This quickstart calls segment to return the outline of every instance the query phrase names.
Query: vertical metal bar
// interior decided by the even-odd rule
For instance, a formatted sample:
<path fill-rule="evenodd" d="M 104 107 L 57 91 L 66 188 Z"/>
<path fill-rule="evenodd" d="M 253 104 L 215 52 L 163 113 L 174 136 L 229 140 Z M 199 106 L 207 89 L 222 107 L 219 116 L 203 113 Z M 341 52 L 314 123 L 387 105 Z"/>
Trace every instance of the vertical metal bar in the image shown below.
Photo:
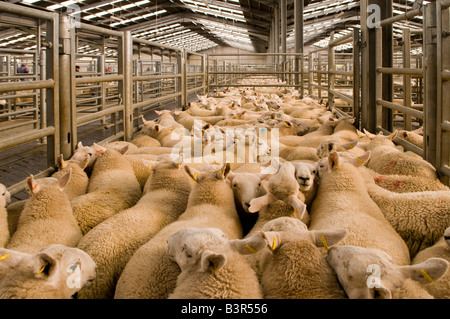
<path fill-rule="evenodd" d="M 360 44 L 360 32 L 358 28 L 354 28 L 353 33 L 353 115 L 355 118 L 355 126 L 359 129 L 361 129 L 361 114 L 360 116 L 361 108 L 360 93 L 361 81 L 361 77 Z"/>
<path fill-rule="evenodd" d="M 318 98 L 321 99 L 322 99 L 322 87 L 321 89 L 322 83 L 322 73 L 318 72 L 320 73 L 317 73 L 318 81 Z M 317 53 L 318 65 L 318 71 L 322 71 L 321 68 L 322 68 L 321 59 L 321 53 L 319 52 Z"/>
<path fill-rule="evenodd" d="M 437 121 L 440 125 L 445 121 L 450 121 L 450 80 L 443 81 L 442 76 L 442 72 L 445 70 L 450 70 L 450 36 L 448 36 L 448 32 L 450 32 L 450 9 L 441 7 L 442 3 L 438 3 L 437 12 L 437 43 L 438 47 L 437 52 L 438 55 L 437 60 L 438 65 L 437 69 L 438 73 L 437 84 L 437 95 L 438 99 L 437 108 Z M 437 131 L 437 150 L 438 154 L 436 167 L 440 168 L 445 165 L 450 167 L 450 132 L 439 128 Z M 442 175 L 440 179 L 445 185 L 450 185 L 450 179 L 448 176 Z M 447 36 L 443 36 L 446 31 Z"/>
<path fill-rule="evenodd" d="M 374 120 L 376 115 L 375 96 L 375 71 L 374 54 L 375 38 L 374 29 L 368 27 L 368 12 L 369 0 L 361 0 L 360 3 L 361 25 L 361 126 L 374 133 L 376 126 L 376 124 Z"/>
<path fill-rule="evenodd" d="M 71 38 L 70 69 L 70 96 L 71 105 L 70 103 L 71 121 L 71 134 L 72 138 L 71 148 L 71 152 L 72 156 L 75 151 L 77 145 L 78 139 L 77 113 L 76 88 L 76 72 L 75 70 L 76 56 L 78 49 L 78 43 L 77 28 L 73 28 L 72 32 L 70 34 Z"/>
<path fill-rule="evenodd" d="M 375 32 L 377 47 L 376 45 L 375 64 L 375 70 L 383 66 L 383 33 L 381 28 L 376 28 Z M 375 76 L 376 80 L 375 101 L 383 98 L 383 74 L 377 71 Z M 376 117 L 375 121 L 377 126 L 385 128 L 383 125 L 383 108 L 380 104 L 376 104 Z"/>
<path fill-rule="evenodd" d="M 204 94 L 208 94 L 210 91 L 210 87 L 209 70 L 209 63 L 210 57 L 209 59 L 209 54 L 205 54 L 204 57 L 206 64 L 206 68 L 205 72 L 206 72 L 205 78 L 206 84 L 206 93 Z"/>
<path fill-rule="evenodd" d="M 99 58 L 98 62 L 100 70 L 99 72 L 101 76 L 105 75 L 106 61 L 106 55 L 105 48 L 106 44 L 105 37 L 106 36 L 102 35 L 101 40 L 101 55 Z M 105 109 L 106 107 L 106 82 L 101 82 L 100 85 L 101 85 L 100 92 L 101 96 L 100 97 L 100 109 L 101 111 Z M 102 125 L 106 125 L 106 117 L 102 117 Z"/>
<path fill-rule="evenodd" d="M 387 25 L 382 27 L 383 37 L 383 44 L 382 42 L 383 50 L 383 67 L 393 67 L 393 27 L 392 23 Z M 383 100 L 389 101 L 393 101 L 393 74 L 383 74 Z M 378 3 L 382 9 L 381 16 L 382 19 L 386 19 L 393 16 L 393 0 L 379 0 Z M 393 111 L 387 108 L 383 108 L 382 115 L 383 113 L 383 128 L 384 128 L 391 132 L 393 131 Z"/>
<path fill-rule="evenodd" d="M 334 72 L 336 67 L 335 60 L 335 50 L 334 46 L 329 46 L 328 49 L 328 96 L 329 108 L 334 107 L 335 103 L 334 98 L 334 94 L 329 90 L 331 89 L 335 90 L 335 74 L 332 73 L 333 70 Z M 330 36 L 330 41 L 334 41 L 334 32 L 333 30 Z"/>
<path fill-rule="evenodd" d="M 403 31 L 403 68 L 411 68 L 411 34 L 410 29 L 405 28 Z M 411 85 L 411 75 L 404 75 L 403 80 L 403 99 L 405 107 L 411 107 L 411 98 L 412 94 Z M 403 117 L 404 121 L 403 125 L 404 129 L 409 131 L 412 129 L 411 116 L 404 113 Z"/>
<path fill-rule="evenodd" d="M 424 35 L 425 57 L 425 90 L 424 113 L 424 154 L 426 160 L 436 167 L 437 161 L 436 155 L 437 149 L 437 128 L 441 124 L 437 122 L 437 76 L 437 40 L 436 7 L 436 3 L 430 3 L 425 6 L 424 17 Z"/>
<path fill-rule="evenodd" d="M 46 66 L 46 71 L 47 79 L 53 79 L 55 84 L 53 88 L 47 89 L 47 126 L 55 126 L 55 134 L 47 137 L 47 167 L 54 167 L 56 164 L 56 160 L 60 153 L 59 113 L 59 107 L 60 103 L 59 98 L 59 61 L 58 57 L 59 51 L 59 16 L 57 13 L 53 13 L 53 20 L 46 22 L 46 43 L 49 43 L 50 47 L 47 57 Z"/>
<path fill-rule="evenodd" d="M 179 66 L 181 71 L 181 99 L 179 107 L 181 107 L 185 108 L 187 105 L 187 77 L 186 60 L 187 54 L 185 49 L 184 48 L 181 52 L 181 65 Z"/>
<path fill-rule="evenodd" d="M 132 90 L 133 84 L 132 69 L 133 47 L 133 41 L 130 31 L 125 31 L 122 39 L 124 62 L 123 60 L 124 67 L 123 71 L 124 93 L 123 99 L 124 103 L 124 114 L 123 118 L 124 128 L 124 140 L 129 142 L 132 138 L 133 132 L 133 103 Z"/>
<path fill-rule="evenodd" d="M 286 49 L 287 29 L 287 0 L 279 0 L 280 4 L 280 22 L 281 32 L 280 36 L 281 44 L 281 53 L 286 53 Z M 284 55 L 282 56 L 281 57 L 281 63 L 284 64 L 286 63 L 286 56 Z M 286 74 L 283 74 L 281 78 L 283 82 L 284 81 L 286 80 Z M 285 71 L 286 67 L 284 66 L 283 71 Z"/>
<path fill-rule="evenodd" d="M 312 53 L 309 53 L 308 58 L 308 90 L 309 96 L 312 96 L 313 94 L 313 85 L 312 87 L 313 79 L 313 57 Z"/>
<path fill-rule="evenodd" d="M 63 154 L 64 158 L 70 158 L 72 150 L 71 135 L 71 85 L 70 81 L 71 65 L 71 46 L 72 44 L 71 39 L 70 16 L 66 15 L 67 16 L 62 16 L 59 24 L 60 38 L 59 70 L 60 78 L 59 84 L 60 96 L 59 110 L 60 120 L 60 125 L 59 129 L 60 133 L 60 144 L 61 154 Z"/>
<path fill-rule="evenodd" d="M 275 5 L 274 11 L 274 20 L 275 18 L 274 27 L 274 42 L 275 44 L 274 49 L 275 49 L 274 53 L 279 53 L 280 51 L 280 7 L 277 2 Z M 280 62 L 279 55 L 277 55 L 276 54 L 274 63 L 278 66 Z"/>
<path fill-rule="evenodd" d="M 208 93 L 207 88 L 207 66 L 206 62 L 207 56 L 208 55 L 204 54 L 201 57 L 201 63 L 202 77 L 203 95 L 205 95 Z"/>

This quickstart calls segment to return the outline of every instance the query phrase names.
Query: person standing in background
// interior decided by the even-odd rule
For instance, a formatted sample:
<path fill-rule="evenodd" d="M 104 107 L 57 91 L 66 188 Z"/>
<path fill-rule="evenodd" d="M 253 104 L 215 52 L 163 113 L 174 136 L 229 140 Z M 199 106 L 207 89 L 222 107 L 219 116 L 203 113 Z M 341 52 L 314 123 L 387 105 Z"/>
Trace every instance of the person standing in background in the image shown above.
<path fill-rule="evenodd" d="M 26 74 L 30 73 L 30 71 L 26 63 L 24 63 L 21 65 L 22 66 L 18 68 L 17 73 Z M 21 81 L 26 81 L 26 79 L 22 78 Z"/>

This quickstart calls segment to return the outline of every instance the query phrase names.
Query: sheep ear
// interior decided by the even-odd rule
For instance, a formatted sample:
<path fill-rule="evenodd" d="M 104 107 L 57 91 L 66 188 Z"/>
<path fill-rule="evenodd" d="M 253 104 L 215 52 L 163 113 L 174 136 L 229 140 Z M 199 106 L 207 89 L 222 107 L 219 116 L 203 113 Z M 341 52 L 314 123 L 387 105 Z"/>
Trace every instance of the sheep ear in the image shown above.
<path fill-rule="evenodd" d="M 117 150 L 120 152 L 118 153 L 122 153 L 120 154 L 125 155 L 129 148 L 129 145 L 125 145 L 125 146 Z"/>
<path fill-rule="evenodd" d="M 161 130 L 161 126 L 158 124 L 157 123 L 154 127 L 155 132 L 159 132 Z"/>
<path fill-rule="evenodd" d="M 288 121 L 284 121 L 286 127 L 288 127 L 288 128 L 293 126 L 293 124 L 292 123 Z"/>
<path fill-rule="evenodd" d="M 351 118 L 349 120 L 348 118 L 348 122 L 351 124 L 354 124 L 356 119 L 357 118 Z"/>
<path fill-rule="evenodd" d="M 144 164 L 148 169 L 153 170 L 154 170 L 154 164 L 158 163 L 157 161 L 153 161 L 144 159 L 142 159 L 143 166 Z"/>
<path fill-rule="evenodd" d="M 391 134 L 390 133 L 389 137 L 392 141 L 393 140 L 397 137 L 398 133 L 398 131 L 396 130 Z"/>
<path fill-rule="evenodd" d="M 187 174 L 195 181 L 199 180 L 198 179 L 198 171 L 195 169 L 187 165 L 185 166 L 184 167 L 184 168 Z"/>
<path fill-rule="evenodd" d="M 255 254 L 264 249 L 265 249 L 268 244 L 261 230 L 259 233 L 247 238 L 243 239 L 239 239 L 229 240 L 231 247 L 237 252 L 243 255 Z"/>
<path fill-rule="evenodd" d="M 408 132 L 407 131 L 403 131 L 401 134 L 403 135 L 403 139 L 404 138 L 408 137 Z"/>
<path fill-rule="evenodd" d="M 219 270 L 225 265 L 227 261 L 227 257 L 225 254 L 221 253 L 216 253 L 212 251 L 208 250 L 206 250 L 201 253 L 201 255 L 200 270 L 204 272 L 208 270 L 211 265 L 215 270 Z"/>
<path fill-rule="evenodd" d="M 27 184 L 29 191 L 33 194 L 35 194 L 40 191 L 40 186 L 35 180 L 33 175 L 30 175 L 27 179 Z"/>
<path fill-rule="evenodd" d="M 347 150 L 348 150 L 352 149 L 357 146 L 358 142 L 358 140 L 356 140 L 352 141 L 353 142 L 343 144 L 343 148 Z"/>
<path fill-rule="evenodd" d="M 267 246 L 270 250 L 274 251 L 278 249 L 283 244 L 281 236 L 283 234 L 280 232 L 272 232 L 274 231 L 267 232 L 261 231 L 261 234 L 265 240 Z"/>
<path fill-rule="evenodd" d="M 107 150 L 106 148 L 95 143 L 93 143 L 93 147 L 96 152 L 99 153 L 103 153 Z"/>
<path fill-rule="evenodd" d="M 155 112 L 157 115 L 161 115 L 163 113 L 161 111 L 155 110 Z"/>
<path fill-rule="evenodd" d="M 327 248 L 334 245 L 338 243 L 347 237 L 348 233 L 348 230 L 344 229 L 334 229 L 330 230 L 313 230 L 309 231 L 310 235 L 312 236 L 312 240 L 314 244 L 318 247 L 323 247 Z"/>
<path fill-rule="evenodd" d="M 233 181 L 234 178 L 237 174 L 231 171 L 230 171 L 227 176 L 227 178 L 228 180 Z"/>
<path fill-rule="evenodd" d="M 266 195 L 256 198 L 252 199 L 250 202 L 249 212 L 251 213 L 255 213 L 260 211 L 263 207 L 267 206 L 269 202 L 269 196 L 267 193 Z"/>
<path fill-rule="evenodd" d="M 362 155 L 353 159 L 352 158 L 352 163 L 355 167 L 359 167 L 365 165 L 369 160 L 371 155 L 371 151 L 367 151 Z"/>
<path fill-rule="evenodd" d="M 82 159 L 81 162 L 76 161 L 78 162 L 77 163 L 80 167 L 80 168 L 84 170 L 88 165 L 90 161 L 91 156 L 87 153 L 86 153 Z"/>
<path fill-rule="evenodd" d="M 230 163 L 226 163 L 219 171 L 217 174 L 218 179 L 226 179 L 228 174 L 229 174 L 231 170 L 231 166 Z"/>
<path fill-rule="evenodd" d="M 446 272 L 449 267 L 449 263 L 445 259 L 439 258 L 429 258 L 424 262 L 415 265 L 409 266 L 405 266 L 404 270 L 409 277 L 414 280 L 419 282 L 421 285 L 429 284 L 440 279 Z"/>
<path fill-rule="evenodd" d="M 298 214 L 300 220 L 302 220 L 306 212 L 307 206 L 301 201 L 300 201 L 296 195 L 293 195 L 289 197 L 288 201 L 287 205 L 288 204 L 293 207 Z"/>
<path fill-rule="evenodd" d="M 144 125 L 146 125 L 148 122 L 144 117 L 142 114 L 140 117 L 142 120 Z"/>
<path fill-rule="evenodd" d="M 82 142 L 80 140 L 77 145 L 77 148 L 82 148 L 83 146 Z"/>
<path fill-rule="evenodd" d="M 48 279 L 56 275 L 58 271 L 58 267 L 57 266 L 58 262 L 51 256 L 46 253 L 40 252 L 35 255 L 35 258 L 30 259 L 30 268 L 33 273 L 32 275 L 40 279 Z"/>
<path fill-rule="evenodd" d="M 71 178 L 72 172 L 72 168 L 70 168 L 69 171 L 58 179 L 58 185 L 60 189 L 64 189 L 64 188 L 69 182 Z"/>
<path fill-rule="evenodd" d="M 329 166 L 331 169 L 339 166 L 339 156 L 337 152 L 334 152 L 329 155 L 328 160 Z"/>
<path fill-rule="evenodd" d="M 377 292 L 381 299 L 392 299 L 392 292 L 386 287 L 382 284 L 380 286 L 376 287 L 374 287 L 374 290 Z"/>
<path fill-rule="evenodd" d="M 64 168 L 66 164 L 63 158 L 63 154 L 60 154 L 60 155 L 57 160 L 57 165 L 59 170 L 60 169 Z"/>

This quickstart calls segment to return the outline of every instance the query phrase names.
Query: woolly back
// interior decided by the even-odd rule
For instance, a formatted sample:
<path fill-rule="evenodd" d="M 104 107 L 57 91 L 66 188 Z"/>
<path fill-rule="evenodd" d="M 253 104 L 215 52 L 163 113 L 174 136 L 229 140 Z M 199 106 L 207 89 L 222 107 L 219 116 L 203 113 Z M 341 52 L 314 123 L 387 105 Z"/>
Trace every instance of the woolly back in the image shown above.
<path fill-rule="evenodd" d="M 189 197 L 188 204 L 188 208 L 198 205 L 206 204 L 215 205 L 223 207 L 228 207 L 232 205 L 234 208 L 234 195 L 232 190 L 228 184 L 226 183 L 224 179 L 219 179 L 215 177 L 215 174 L 211 175 L 211 177 L 204 178 L 197 182 L 193 188 Z"/>
<path fill-rule="evenodd" d="M 176 166 L 169 164 L 162 165 L 157 163 L 147 181 L 144 189 L 144 193 L 160 189 L 165 189 L 172 190 L 177 192 L 190 193 L 194 185 L 194 182 L 184 169 L 180 169 Z"/>

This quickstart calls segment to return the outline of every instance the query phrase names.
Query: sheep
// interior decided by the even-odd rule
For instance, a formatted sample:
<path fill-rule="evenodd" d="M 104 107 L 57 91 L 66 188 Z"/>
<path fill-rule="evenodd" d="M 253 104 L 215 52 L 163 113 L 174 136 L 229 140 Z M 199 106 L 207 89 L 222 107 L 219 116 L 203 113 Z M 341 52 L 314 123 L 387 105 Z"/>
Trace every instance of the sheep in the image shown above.
<path fill-rule="evenodd" d="M 312 147 L 294 146 L 287 146 L 283 144 L 279 143 L 278 148 L 279 156 L 287 161 L 291 161 L 306 160 L 315 162 L 320 159 L 317 154 L 317 149 Z M 274 141 L 271 142 L 274 143 Z"/>
<path fill-rule="evenodd" d="M 65 186 L 63 190 L 66 195 L 70 201 L 75 198 L 82 195 L 86 194 L 89 182 L 89 178 L 87 174 L 84 169 L 86 168 L 90 160 L 90 154 L 85 154 L 81 161 L 70 159 L 65 162 L 62 154 L 58 157 L 57 163 L 58 171 L 52 174 L 51 177 L 58 178 L 62 176 L 71 170 L 71 177 L 69 183 Z"/>
<path fill-rule="evenodd" d="M 136 250 L 151 239 L 161 229 L 175 220 L 185 211 L 189 195 L 194 183 L 192 179 L 179 164 L 174 162 L 169 158 L 162 156 L 156 162 L 146 161 L 146 168 L 152 172 L 147 182 L 142 196 L 136 205 L 120 212 L 104 221 L 92 229 L 80 240 L 78 247 L 89 254 L 97 264 L 97 276 L 92 285 L 81 290 L 78 295 L 81 299 L 104 298 L 113 298 L 116 283 L 128 261 Z"/>
<path fill-rule="evenodd" d="M 122 210 L 126 209 L 135 205 L 142 194 L 141 187 L 136 177 L 132 166 L 122 153 L 126 152 L 126 147 L 120 152 L 115 149 L 107 149 L 101 152 L 101 156 L 96 161 L 90 180 L 87 193 L 72 200 L 73 213 L 80 226 L 80 228 L 84 234 L 101 222 Z"/>
<path fill-rule="evenodd" d="M 347 151 L 356 156 L 359 156 L 365 153 L 365 150 L 359 147 L 358 146 L 358 139 L 347 143 L 340 143 L 339 141 L 331 139 L 320 144 L 316 149 L 317 155 L 320 159 L 328 157 L 332 152 L 345 152 Z"/>
<path fill-rule="evenodd" d="M 313 132 L 310 132 L 302 136 L 284 136 L 280 137 L 279 142 L 285 145 L 290 146 L 304 146 L 317 147 L 324 141 L 324 137 L 329 140 L 329 136 L 334 132 L 334 129 L 338 122 L 331 118 L 329 121 L 323 123 L 320 128 Z M 315 141 L 313 146 L 309 145 L 300 145 L 311 139 Z"/>
<path fill-rule="evenodd" d="M 338 153 L 333 153 L 327 158 L 319 162 L 319 175 L 320 180 L 316 195 L 310 210 L 310 230 L 319 230 L 337 228 L 345 228 L 350 232 L 341 244 L 352 245 L 383 250 L 391 256 L 396 263 L 405 265 L 410 263 L 410 257 L 408 248 L 401 237 L 386 219 L 381 210 L 369 195 L 365 186 L 365 182 L 358 170 L 357 166 L 363 165 L 365 161 L 351 163 L 340 160 Z M 371 155 L 369 154 L 365 160 Z"/>
<path fill-rule="evenodd" d="M 431 281 L 440 279 L 448 269 L 448 262 L 440 258 L 431 258 L 419 264 L 413 265 L 400 265 L 387 254 L 383 251 L 371 248 L 366 248 L 350 245 L 341 245 L 330 248 L 328 252 L 327 261 L 336 273 L 342 286 L 350 299 L 432 299 L 433 297 L 424 289 L 424 285 L 430 284 L 429 280 Z"/>
<path fill-rule="evenodd" d="M 304 202 L 309 209 L 316 195 L 318 184 L 316 181 L 316 175 L 318 171 L 318 162 L 311 163 L 299 161 L 293 161 L 292 163 L 295 168 L 295 177 L 299 185 L 299 189 L 303 194 L 305 198 Z"/>
<path fill-rule="evenodd" d="M 445 231 L 443 236 L 432 246 L 421 251 L 414 257 L 412 261 L 412 265 L 420 264 L 433 257 L 440 258 L 444 259 L 450 262 L 450 227 L 445 230 Z M 439 280 L 423 287 L 435 298 L 438 299 L 450 299 L 450 273 L 448 270 Z"/>
<path fill-rule="evenodd" d="M 295 211 L 299 214 L 299 218 L 302 220 L 306 214 L 306 205 L 298 199 L 299 190 L 299 186 L 295 178 L 295 168 L 293 164 L 289 162 L 281 163 L 278 173 L 271 177 L 268 184 L 268 190 L 267 194 L 257 198 L 252 199 L 250 202 L 249 212 L 258 212 L 265 206 L 276 199 L 282 200 L 286 204 L 292 206 Z"/>
<path fill-rule="evenodd" d="M 396 148 L 392 140 L 397 136 L 398 132 L 397 131 L 388 136 L 378 135 L 373 136 L 371 142 L 368 143 L 366 149 L 372 152 L 371 160 L 367 163 L 367 167 L 381 174 L 405 175 L 428 178 L 435 181 L 437 177 L 436 169 L 428 162 L 416 155 L 406 152 L 406 153 Z"/>
<path fill-rule="evenodd" d="M 189 109 L 186 112 L 191 115 L 193 116 L 206 117 L 211 116 L 215 116 L 216 114 L 216 110 L 210 110 L 201 108 L 195 103 L 188 102 Z"/>
<path fill-rule="evenodd" d="M 161 143 L 156 139 L 144 134 L 140 133 L 130 141 L 139 148 L 150 147 L 161 147 Z"/>
<path fill-rule="evenodd" d="M 366 183 L 367 191 L 371 198 L 381 210 L 385 217 L 403 239 L 406 243 L 409 249 L 411 258 L 413 258 L 419 251 L 432 245 L 438 240 L 446 228 L 450 226 L 450 191 L 433 191 L 406 193 L 399 193 L 391 192 L 377 185 L 373 181 Z"/>
<path fill-rule="evenodd" d="M 162 147 L 172 147 L 181 141 L 183 137 L 183 135 L 187 135 L 188 130 L 180 127 L 176 128 L 167 127 L 160 125 L 153 121 L 147 121 L 142 115 L 141 117 L 143 121 L 144 125 L 140 132 L 153 138 L 159 141 Z"/>
<path fill-rule="evenodd" d="M 422 149 L 424 148 L 424 139 L 423 135 L 419 134 L 423 132 L 423 127 L 419 129 L 414 131 L 412 131 L 400 130 L 398 133 L 399 137 Z"/>
<path fill-rule="evenodd" d="M 160 155 L 143 154 L 135 154 L 129 155 L 125 154 L 125 158 L 129 161 L 132 166 L 135 176 L 140 185 L 142 191 L 143 190 L 151 172 L 144 164 L 143 166 L 143 160 L 145 160 L 156 161 L 157 159 Z"/>
<path fill-rule="evenodd" d="M 69 181 L 71 176 L 71 171 L 70 171 L 58 179 L 50 177 L 35 180 L 33 174 L 26 179 L 30 196 L 20 216 L 16 231 L 11 237 L 6 248 L 32 254 L 51 244 L 62 244 L 71 247 L 75 247 L 78 243 L 82 236 L 79 226 L 72 213 L 72 208 L 69 200 L 63 190 Z"/>
<path fill-rule="evenodd" d="M 171 235 L 168 239 L 167 255 L 180 266 L 181 272 L 178 276 L 174 291 L 169 295 L 168 299 L 262 299 L 262 294 L 258 279 L 243 255 L 252 253 L 239 246 L 239 241 L 228 239 L 225 233 L 216 228 L 196 228 L 190 227 L 182 229 Z"/>
<path fill-rule="evenodd" d="M 18 222 L 21 214 L 28 200 L 29 199 L 25 199 L 23 200 L 22 200 L 10 203 L 6 208 L 7 210 L 7 223 L 9 231 L 9 232 L 10 237 L 13 233 L 14 234 L 17 229 Z"/>
<path fill-rule="evenodd" d="M 125 147 L 127 147 L 127 149 L 126 153 L 130 155 L 133 154 L 139 150 L 139 147 L 134 144 L 130 142 L 124 141 L 113 141 L 115 142 L 110 142 L 104 143 L 104 147 L 109 148 L 111 148 L 119 150 L 119 151 Z"/>
<path fill-rule="evenodd" d="M 441 183 L 439 179 L 431 180 L 427 178 L 403 175 L 382 175 L 366 167 L 361 167 L 360 172 L 367 177 L 370 182 L 371 177 L 375 183 L 375 184 L 383 188 L 392 192 L 401 193 L 407 193 L 429 191 L 450 191 L 450 188 Z"/>
<path fill-rule="evenodd" d="M 326 261 L 328 247 L 336 244 L 347 236 L 347 231 L 343 229 L 320 230 L 308 231 L 307 226 L 298 219 L 289 217 L 280 217 L 266 223 L 258 234 L 240 241 L 249 245 L 246 250 L 255 250 L 263 243 L 268 249 L 258 252 L 261 256 L 262 274 L 260 280 L 264 298 L 269 299 L 343 299 L 347 296 L 339 283 L 336 275 Z"/>
<path fill-rule="evenodd" d="M 237 212 L 243 228 L 243 236 L 247 235 L 249 231 L 253 228 L 258 218 L 258 213 L 249 213 L 250 201 L 253 199 L 265 195 L 266 192 L 261 182 L 269 176 L 265 174 L 245 173 L 240 173 L 230 172 L 227 177 L 233 191 L 234 195 Z"/>
<path fill-rule="evenodd" d="M 177 128 L 178 127 L 184 128 L 183 125 L 176 121 L 173 116 L 176 112 L 176 110 L 163 110 L 161 111 L 155 110 L 155 112 L 158 116 L 158 118 L 155 122 L 162 126 Z"/>
<path fill-rule="evenodd" d="M 53 244 L 45 247 L 39 251 L 33 254 L 25 253 L 0 247 L 0 299 L 70 299 L 75 297 L 77 292 L 83 287 L 89 284 L 95 277 L 95 263 L 88 254 L 79 249 L 58 244 Z"/>
<path fill-rule="evenodd" d="M 10 194 L 5 185 L 1 184 L 0 185 L 0 247 L 4 247 L 7 243 L 9 241 L 10 235 L 8 224 L 7 210 L 6 207 L 11 201 L 11 197 Z"/>
<path fill-rule="evenodd" d="M 198 171 L 186 165 L 185 168 L 188 173 L 197 183 L 190 193 L 186 211 L 174 222 L 168 225 L 161 230 L 149 241 L 138 249 L 133 255 L 122 272 L 116 287 L 115 298 L 119 299 L 142 298 L 166 298 L 174 289 L 180 270 L 176 263 L 170 260 L 166 253 L 168 237 L 177 231 L 186 227 L 219 228 L 231 239 L 242 238 L 242 228 L 235 208 L 233 192 L 225 180 L 230 170 L 230 164 L 225 164 L 220 171 Z"/>

